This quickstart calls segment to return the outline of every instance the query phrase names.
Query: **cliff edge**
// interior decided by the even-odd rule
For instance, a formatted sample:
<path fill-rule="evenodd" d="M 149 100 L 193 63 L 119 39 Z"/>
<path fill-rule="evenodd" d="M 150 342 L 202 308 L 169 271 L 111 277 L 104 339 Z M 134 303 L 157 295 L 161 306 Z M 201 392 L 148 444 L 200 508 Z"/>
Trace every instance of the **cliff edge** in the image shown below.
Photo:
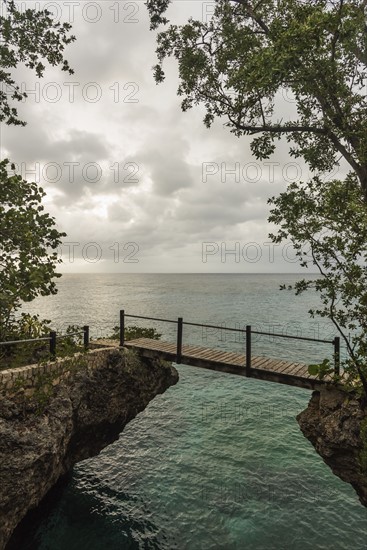
<path fill-rule="evenodd" d="M 51 392 L 34 391 L 21 387 L 21 382 L 10 390 L 3 391 L 0 396 L 0 550 L 4 548 L 16 526 L 29 510 L 36 507 L 61 476 L 70 470 L 75 463 L 98 454 L 102 449 L 117 439 L 126 424 L 145 408 L 152 399 L 178 381 L 178 373 L 170 364 L 157 360 L 139 359 L 134 353 L 126 350 L 109 349 L 97 351 L 91 354 L 99 358 L 96 365 L 92 362 L 68 372 L 51 382 Z"/>
<path fill-rule="evenodd" d="M 367 424 L 367 413 L 362 408 L 358 399 L 332 387 L 327 387 L 323 390 L 314 392 L 307 408 L 297 416 L 297 420 L 304 435 L 312 444 L 324 461 L 338 477 L 352 485 L 357 493 L 362 504 L 367 507 L 367 478 L 366 459 L 361 459 L 362 454 L 367 456 L 367 443 L 364 439 L 362 427 Z"/>

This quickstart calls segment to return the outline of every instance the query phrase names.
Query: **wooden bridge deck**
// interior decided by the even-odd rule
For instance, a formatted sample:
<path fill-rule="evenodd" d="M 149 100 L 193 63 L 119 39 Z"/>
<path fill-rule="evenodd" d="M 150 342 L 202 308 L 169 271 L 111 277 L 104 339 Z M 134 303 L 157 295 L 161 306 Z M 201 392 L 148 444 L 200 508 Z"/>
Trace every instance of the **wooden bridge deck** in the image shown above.
<path fill-rule="evenodd" d="M 229 352 L 224 350 L 188 345 L 183 344 L 181 363 L 207 369 L 244 376 L 248 375 L 252 378 L 275 382 L 308 389 L 317 389 L 328 381 L 321 381 L 316 377 L 309 374 L 307 365 L 303 364 L 257 356 L 251 356 L 251 368 L 248 374 L 246 370 L 246 358 L 245 354 Z M 177 349 L 176 344 L 147 338 L 140 338 L 135 340 L 125 341 L 124 345 L 128 348 L 136 350 L 140 355 L 148 357 L 159 357 L 166 360 L 175 362 Z"/>

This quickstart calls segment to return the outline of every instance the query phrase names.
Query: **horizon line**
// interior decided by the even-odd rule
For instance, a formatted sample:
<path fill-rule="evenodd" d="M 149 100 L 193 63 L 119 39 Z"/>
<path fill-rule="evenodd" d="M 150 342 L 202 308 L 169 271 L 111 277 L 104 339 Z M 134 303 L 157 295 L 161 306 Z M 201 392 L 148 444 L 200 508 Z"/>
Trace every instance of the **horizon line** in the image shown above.
<path fill-rule="evenodd" d="M 213 274 L 220 275 L 303 275 L 307 274 L 314 275 L 320 275 L 320 273 L 314 272 L 251 272 L 188 272 L 115 272 L 57 272 L 58 274 L 63 275 L 71 275 L 75 274 L 82 275 L 100 275 L 107 274 L 120 275 L 124 274 L 125 275 L 156 274 L 163 274 L 168 275 L 173 274 L 186 275 L 209 275 Z"/>

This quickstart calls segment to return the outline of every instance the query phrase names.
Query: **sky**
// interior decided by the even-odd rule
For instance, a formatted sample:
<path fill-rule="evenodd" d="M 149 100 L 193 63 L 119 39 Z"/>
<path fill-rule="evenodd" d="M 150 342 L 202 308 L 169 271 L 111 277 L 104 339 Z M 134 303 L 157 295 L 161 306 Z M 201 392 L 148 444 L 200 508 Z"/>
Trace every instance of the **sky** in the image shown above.
<path fill-rule="evenodd" d="M 267 222 L 269 211 L 268 198 L 285 190 L 289 183 L 308 178 L 308 167 L 289 156 L 287 144 L 281 140 L 275 153 L 268 161 L 260 162 L 251 155 L 248 137 L 236 138 L 225 126 L 225 120 L 218 120 L 209 131 L 203 124 L 204 109 L 199 106 L 183 114 L 176 91 L 178 83 L 176 62 L 172 59 L 165 65 L 166 81 L 156 86 L 151 69 L 156 62 L 156 32 L 150 31 L 147 10 L 142 1 L 65 1 L 54 2 L 17 2 L 18 7 L 46 7 L 62 21 L 70 22 L 77 40 L 66 48 L 65 56 L 76 73 L 69 75 L 58 68 L 48 67 L 42 80 L 25 67 L 19 67 L 13 73 L 29 97 L 16 106 L 27 127 L 1 127 L 1 158 L 9 158 L 26 180 L 38 182 L 47 193 L 44 203 L 48 212 L 55 217 L 58 229 L 67 233 L 59 252 L 61 272 L 165 272 L 280 273 L 301 271 L 290 244 L 273 245 L 268 234 L 276 229 Z M 213 2 L 174 0 L 168 12 L 172 23 L 183 23 L 191 16 L 198 19 L 210 17 Z M 296 109 L 293 100 L 284 92 L 278 97 L 279 111 L 287 116 Z"/>

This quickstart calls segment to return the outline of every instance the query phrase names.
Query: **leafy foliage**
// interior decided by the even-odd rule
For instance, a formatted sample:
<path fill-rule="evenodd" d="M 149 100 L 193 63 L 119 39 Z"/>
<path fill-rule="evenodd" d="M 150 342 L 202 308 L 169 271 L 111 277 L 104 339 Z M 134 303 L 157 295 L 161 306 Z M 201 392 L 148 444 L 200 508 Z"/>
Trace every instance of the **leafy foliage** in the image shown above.
<path fill-rule="evenodd" d="M 46 337 L 50 331 L 50 321 L 26 314 L 16 315 L 23 302 L 31 301 L 37 296 L 57 293 L 56 285 L 53 279 L 62 275 L 56 273 L 56 268 L 59 261 L 56 251 L 64 234 L 57 230 L 54 218 L 45 212 L 41 201 L 45 194 L 42 188 L 35 183 L 29 183 L 14 172 L 14 166 L 7 159 L 0 161 L 0 342 Z M 0 15 L 0 82 L 2 86 L 0 92 L 0 122 L 24 126 L 25 122 L 20 120 L 16 109 L 10 105 L 9 98 L 19 101 L 28 96 L 12 78 L 11 71 L 21 63 L 33 70 L 39 78 L 43 76 L 46 62 L 52 66 L 62 65 L 62 70 L 74 74 L 63 54 L 65 46 L 76 39 L 68 34 L 71 27 L 68 23 L 62 24 L 54 20 L 51 13 L 46 10 L 28 9 L 20 12 L 13 0 L 0 0 L 3 8 Z M 41 360 L 48 357 L 48 343 L 38 341 L 12 345 L 0 346 L 0 369 Z M 68 337 L 58 343 L 58 354 L 67 353 L 69 346 L 74 350 L 77 343 L 74 337 Z M 68 332 L 75 331 L 75 327 L 69 327 Z"/>
<path fill-rule="evenodd" d="M 45 69 L 45 60 L 52 66 L 62 65 L 62 70 L 73 75 L 73 71 L 70 67 L 68 61 L 64 59 L 63 53 L 65 46 L 74 41 L 76 37 L 68 35 L 71 28 L 71 24 L 57 22 L 52 18 L 52 14 L 46 10 L 37 10 L 28 8 L 24 11 L 18 11 L 14 0 L 0 0 L 3 4 L 3 13 L 0 13 L 0 34 L 2 38 L 0 45 L 0 81 L 2 85 L 0 92 L 0 122 L 6 121 L 6 124 L 25 125 L 25 122 L 19 119 L 17 111 L 9 102 L 9 96 L 12 100 L 19 101 L 28 96 L 12 78 L 11 70 L 21 63 L 35 72 L 38 77 L 42 77 Z"/>
<path fill-rule="evenodd" d="M 125 328 L 125 340 L 131 340 L 139 338 L 147 338 L 159 340 L 162 334 L 157 332 L 155 328 L 147 328 L 141 327 L 134 325 L 129 326 Z M 120 332 L 119 326 L 114 326 L 112 335 L 108 337 L 119 341 L 120 336 Z"/>
<path fill-rule="evenodd" d="M 0 347 L 0 370 L 18 367 L 26 365 L 50 360 L 50 353 L 49 340 L 36 340 L 42 338 L 49 338 L 49 334 L 53 329 L 50 320 L 45 319 L 41 320 L 38 315 L 31 315 L 23 312 L 17 319 L 12 318 L 7 327 L 6 337 L 6 341 L 35 340 L 32 341 L 9 344 Z M 74 354 L 79 351 L 83 351 L 82 340 L 82 334 L 74 334 L 82 332 L 82 328 L 77 325 L 69 325 L 66 329 L 64 334 L 59 334 L 57 341 L 57 357 L 66 357 Z"/>
<path fill-rule="evenodd" d="M 12 368 L 37 362 L 49 356 L 47 342 L 36 341 L 18 344 L 9 344 L 0 346 L 0 369 Z M 11 341 L 24 340 L 47 337 L 50 330 L 49 325 L 50 321 L 46 320 L 40 320 L 38 316 L 22 313 L 18 319 L 11 318 L 7 324 L 5 338 L 3 335 L 4 341 Z"/>
<path fill-rule="evenodd" d="M 56 285 L 52 278 L 61 276 L 55 270 L 60 260 L 57 256 L 57 249 L 61 242 L 61 238 L 66 234 L 57 231 L 54 218 L 44 211 L 41 201 L 45 194 L 42 188 L 38 187 L 36 183 L 29 183 L 14 173 L 8 175 L 9 160 L 0 161 L 0 335 L 0 341 L 4 340 L 12 325 L 14 312 L 20 307 L 22 302 L 29 302 L 39 295 L 56 294 Z"/>
<path fill-rule="evenodd" d="M 308 370 L 309 374 L 313 375 L 314 376 L 318 376 L 321 380 L 325 378 L 325 376 L 332 376 L 334 371 L 333 367 L 331 366 L 330 361 L 329 359 L 325 359 L 319 364 L 313 364 L 309 365 Z"/>
<path fill-rule="evenodd" d="M 367 67 L 367 30 L 365 22 L 366 1 L 320 0 L 264 0 L 254 3 L 247 0 L 216 0 L 214 13 L 207 21 L 190 19 L 183 25 L 171 25 L 158 34 L 157 47 L 158 64 L 154 67 L 157 84 L 165 79 L 163 65 L 166 58 L 173 57 L 177 60 L 180 80 L 178 95 L 182 96 L 182 107 L 184 111 L 200 103 L 207 109 L 204 122 L 209 128 L 216 117 L 224 117 L 230 130 L 238 136 L 262 134 L 252 140 L 252 151 L 256 158 L 265 159 L 271 155 L 280 136 L 284 135 L 290 144 L 290 154 L 297 158 L 302 156 L 313 170 L 323 171 L 330 170 L 343 156 L 356 174 L 367 198 L 367 135 L 365 128 L 367 109 L 366 91 Z M 169 19 L 165 15 L 170 2 L 166 0 L 148 0 L 147 5 L 150 14 L 152 29 L 167 24 Z M 293 97 L 297 113 L 286 121 L 277 112 L 277 98 L 284 89 Z"/>
<path fill-rule="evenodd" d="M 278 233 L 270 235 L 274 243 L 278 243 L 284 240 L 291 240 L 302 267 L 318 266 L 321 276 L 318 280 L 299 280 L 295 286 L 297 295 L 312 287 L 320 294 L 322 307 L 308 311 L 312 317 L 318 316 L 330 318 L 342 336 L 350 356 L 344 366 L 350 378 L 360 377 L 367 394 L 367 210 L 361 189 L 354 174 L 349 174 L 345 180 L 322 181 L 318 176 L 306 183 L 292 183 L 285 192 L 268 200 L 273 206 L 269 220 L 279 226 Z"/>

